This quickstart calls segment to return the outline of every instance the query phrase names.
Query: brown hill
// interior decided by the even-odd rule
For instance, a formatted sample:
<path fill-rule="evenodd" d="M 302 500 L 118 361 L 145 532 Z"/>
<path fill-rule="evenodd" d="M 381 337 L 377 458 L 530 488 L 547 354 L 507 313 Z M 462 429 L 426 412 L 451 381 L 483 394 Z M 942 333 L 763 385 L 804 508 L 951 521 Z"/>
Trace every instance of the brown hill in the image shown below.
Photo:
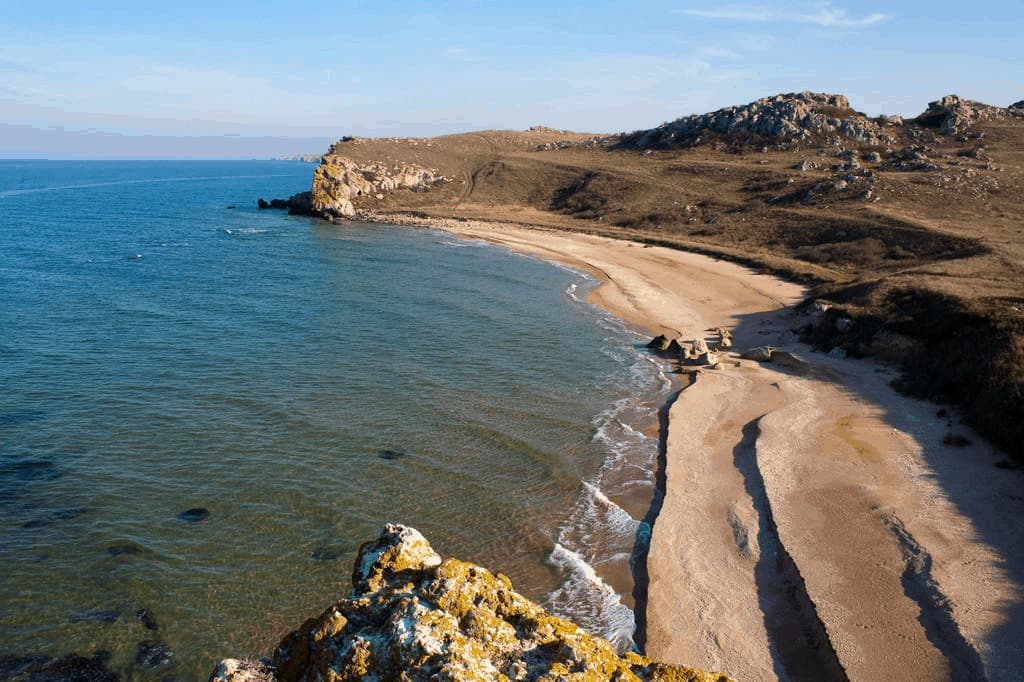
<path fill-rule="evenodd" d="M 1024 424 L 1024 109 L 987 106 L 951 95 L 932 103 L 917 119 L 869 118 L 851 109 L 843 96 L 802 93 L 765 98 L 751 104 L 683 118 L 647 131 L 605 137 L 539 128 L 523 131 L 489 131 L 431 138 L 346 139 L 333 145 L 316 175 L 313 208 L 328 219 L 359 212 L 416 214 L 425 218 L 495 220 L 596 233 L 697 251 L 746 262 L 814 283 L 814 299 L 826 299 L 834 306 L 806 336 L 824 348 L 838 347 L 852 355 L 882 355 L 901 362 L 906 370 L 905 390 L 957 404 L 978 430 L 1012 454 L 1020 454 Z M 854 320 L 835 327 L 840 316 Z"/>

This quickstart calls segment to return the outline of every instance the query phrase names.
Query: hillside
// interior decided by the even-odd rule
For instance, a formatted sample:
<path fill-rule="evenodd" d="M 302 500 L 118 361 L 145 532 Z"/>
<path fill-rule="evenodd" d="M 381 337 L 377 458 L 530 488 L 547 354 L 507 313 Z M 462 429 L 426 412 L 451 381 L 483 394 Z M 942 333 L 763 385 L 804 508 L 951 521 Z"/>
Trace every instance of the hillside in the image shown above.
<path fill-rule="evenodd" d="M 949 96 L 932 103 L 918 118 L 868 117 L 852 109 L 844 96 L 797 92 L 663 124 L 653 129 L 608 136 L 535 128 L 525 131 L 489 131 L 429 138 L 343 139 L 332 146 L 315 173 L 313 212 L 330 219 L 412 213 L 422 218 L 493 220 L 601 234 L 697 251 L 749 263 L 814 284 L 812 299 L 823 299 L 832 307 L 804 336 L 822 348 L 857 356 L 879 355 L 901 363 L 907 373 L 901 387 L 908 392 L 957 404 L 976 429 L 1012 455 L 1019 455 L 1024 425 L 1024 103 L 999 108 Z"/>

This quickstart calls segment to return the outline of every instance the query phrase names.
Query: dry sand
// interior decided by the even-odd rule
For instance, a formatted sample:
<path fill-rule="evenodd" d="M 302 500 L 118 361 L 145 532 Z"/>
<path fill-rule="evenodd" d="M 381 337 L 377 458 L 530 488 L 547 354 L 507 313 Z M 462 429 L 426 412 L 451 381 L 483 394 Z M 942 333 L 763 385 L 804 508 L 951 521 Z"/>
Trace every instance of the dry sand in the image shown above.
<path fill-rule="evenodd" d="M 483 239 L 586 270 L 602 279 L 590 300 L 654 334 L 695 338 L 720 325 L 732 329 L 737 349 L 769 344 L 790 352 L 785 361 L 762 364 L 725 353 L 719 370 L 703 370 L 670 407 L 664 467 L 666 485 L 647 560 L 646 652 L 654 658 L 726 671 L 743 680 L 851 679 L 856 680 L 1024 679 L 1024 473 L 994 467 L 1003 457 L 952 417 L 939 416 L 938 406 L 903 397 L 889 387 L 894 371 L 878 363 L 830 357 L 799 344 L 790 330 L 798 320 L 791 307 L 804 296 L 803 288 L 734 264 L 694 254 L 587 235 L 475 222 L 435 221 L 431 224 L 466 238 Z M 971 443 L 961 447 L 942 442 L 949 433 L 964 435 Z M 374 220 L 420 224 L 424 220 L 379 216 Z"/>

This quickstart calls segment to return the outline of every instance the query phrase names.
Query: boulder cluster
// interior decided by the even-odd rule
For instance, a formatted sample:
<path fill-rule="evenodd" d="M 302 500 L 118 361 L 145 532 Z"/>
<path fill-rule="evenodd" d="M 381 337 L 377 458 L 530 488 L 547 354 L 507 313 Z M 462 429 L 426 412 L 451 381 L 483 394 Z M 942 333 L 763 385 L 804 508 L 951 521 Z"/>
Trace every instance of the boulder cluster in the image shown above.
<path fill-rule="evenodd" d="M 735 141 L 753 141 L 757 140 L 785 142 L 839 138 L 865 144 L 890 144 L 895 138 L 885 129 L 896 124 L 891 121 L 870 119 L 850 108 L 848 99 L 844 95 L 803 92 L 777 95 L 760 99 L 745 105 L 728 107 L 709 113 L 684 117 L 652 129 L 625 136 L 624 143 L 642 149 L 690 146 L 724 135 Z"/>
<path fill-rule="evenodd" d="M 359 197 L 371 197 L 382 200 L 385 193 L 399 189 L 423 190 L 444 181 L 444 177 L 433 170 L 412 164 L 359 163 L 347 157 L 331 154 L 324 157 L 314 174 L 312 193 L 312 213 L 328 218 L 353 216 L 356 212 L 353 200 Z"/>
<path fill-rule="evenodd" d="M 979 122 L 1007 116 L 1008 110 L 1001 107 L 993 106 L 970 100 L 951 94 L 929 103 L 927 110 L 916 118 L 914 122 L 924 127 L 937 128 L 942 135 L 961 135 L 965 133 L 974 125 Z M 1021 103 L 1016 103 L 1009 108 L 1013 108 Z"/>
<path fill-rule="evenodd" d="M 309 215 L 312 211 L 312 192 L 307 191 L 291 195 L 287 200 L 276 198 L 270 200 L 269 202 L 262 198 L 258 198 L 257 207 L 262 210 L 271 209 L 287 210 L 292 215 Z"/>
<path fill-rule="evenodd" d="M 264 680 L 424 680 L 538 680 L 662 680 L 668 682 L 729 682 L 727 676 L 682 666 L 660 664 L 630 651 L 620 657 L 610 643 L 586 632 L 570 622 L 547 614 L 541 607 L 515 592 L 508 578 L 470 563 L 440 557 L 418 531 L 407 526 L 388 524 L 376 539 L 361 546 L 352 577 L 352 593 L 284 638 L 268 661 L 223 660 L 210 678 L 214 682 L 252 682 Z"/>

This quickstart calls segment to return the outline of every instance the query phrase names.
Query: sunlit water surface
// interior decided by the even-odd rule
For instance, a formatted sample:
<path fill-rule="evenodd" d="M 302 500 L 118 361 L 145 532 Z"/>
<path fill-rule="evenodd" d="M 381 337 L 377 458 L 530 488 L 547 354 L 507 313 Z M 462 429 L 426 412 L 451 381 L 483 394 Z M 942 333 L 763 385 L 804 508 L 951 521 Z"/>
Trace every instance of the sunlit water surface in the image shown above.
<path fill-rule="evenodd" d="M 346 593 L 357 547 L 389 520 L 415 525 L 442 551 L 507 573 L 520 591 L 627 647 L 633 626 L 629 561 L 650 497 L 656 442 L 644 434 L 669 385 L 659 365 L 636 350 L 642 338 L 581 299 L 590 282 L 579 273 L 430 230 L 358 225 L 336 226 L 255 208 L 255 198 L 285 196 L 309 186 L 313 165 L 279 162 L 10 162 L 0 162 L 0 611 L 0 654 L 112 651 L 116 671 L 143 678 L 203 679 L 218 657 L 266 652 L 282 634 Z M 170 657 L 139 657 L 139 642 L 159 645 Z"/>

